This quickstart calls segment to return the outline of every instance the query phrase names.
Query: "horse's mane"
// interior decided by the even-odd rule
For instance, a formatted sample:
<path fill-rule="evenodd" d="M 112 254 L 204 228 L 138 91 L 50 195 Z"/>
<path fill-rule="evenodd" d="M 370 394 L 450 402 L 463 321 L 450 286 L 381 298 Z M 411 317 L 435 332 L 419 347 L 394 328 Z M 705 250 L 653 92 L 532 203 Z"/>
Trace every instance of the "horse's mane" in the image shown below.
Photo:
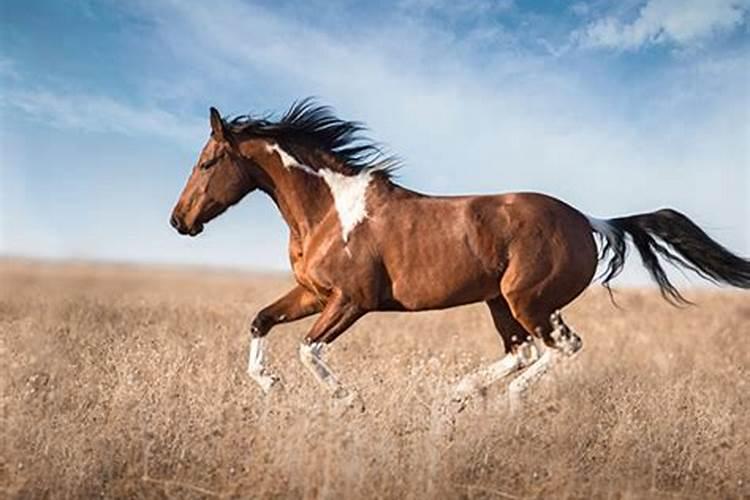
<path fill-rule="evenodd" d="M 349 173 L 356 174 L 365 171 L 378 171 L 389 178 L 400 163 L 397 157 L 384 154 L 380 146 L 362 134 L 367 128 L 360 122 L 343 120 L 337 117 L 329 106 L 318 104 L 314 98 L 308 97 L 294 103 L 280 119 L 275 120 L 269 115 L 254 119 L 250 114 L 237 116 L 226 121 L 229 130 L 234 133 L 244 133 L 253 136 L 273 138 L 286 148 L 290 148 L 295 153 L 305 153 L 309 159 L 311 151 L 299 151 L 303 149 L 319 149 L 331 155 L 340 162 Z"/>

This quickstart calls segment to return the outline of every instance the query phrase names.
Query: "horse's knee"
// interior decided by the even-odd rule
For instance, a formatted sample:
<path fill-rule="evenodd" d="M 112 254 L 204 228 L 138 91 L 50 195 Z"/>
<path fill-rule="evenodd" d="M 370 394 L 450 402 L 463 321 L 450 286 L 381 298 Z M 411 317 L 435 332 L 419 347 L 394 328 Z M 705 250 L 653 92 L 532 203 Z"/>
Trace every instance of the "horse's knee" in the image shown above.
<path fill-rule="evenodd" d="M 263 337 L 268 334 L 268 333 L 275 323 L 273 317 L 266 313 L 265 310 L 261 310 L 254 318 L 251 323 L 250 330 L 252 337 Z"/>

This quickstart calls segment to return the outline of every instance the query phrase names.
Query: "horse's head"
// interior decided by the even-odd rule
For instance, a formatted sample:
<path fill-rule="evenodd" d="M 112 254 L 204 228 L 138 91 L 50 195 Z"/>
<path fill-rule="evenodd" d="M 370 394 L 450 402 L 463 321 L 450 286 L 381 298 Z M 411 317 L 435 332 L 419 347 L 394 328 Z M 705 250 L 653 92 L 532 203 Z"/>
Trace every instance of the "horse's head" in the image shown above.
<path fill-rule="evenodd" d="M 194 236 L 202 232 L 204 224 L 221 214 L 228 208 L 238 202 L 247 194 L 259 186 L 251 173 L 252 161 L 240 154 L 236 140 L 216 109 L 210 108 L 211 136 L 204 147 L 172 213 L 170 223 L 179 233 Z"/>

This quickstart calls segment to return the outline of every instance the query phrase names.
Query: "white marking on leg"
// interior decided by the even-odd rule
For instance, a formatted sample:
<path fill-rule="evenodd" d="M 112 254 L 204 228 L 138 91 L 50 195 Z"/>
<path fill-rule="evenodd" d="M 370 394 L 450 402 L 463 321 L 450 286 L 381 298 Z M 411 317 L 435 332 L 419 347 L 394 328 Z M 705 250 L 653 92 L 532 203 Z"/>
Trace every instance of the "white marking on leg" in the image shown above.
<path fill-rule="evenodd" d="M 325 388 L 329 390 L 334 400 L 340 402 L 346 409 L 353 408 L 357 409 L 361 412 L 365 410 L 364 402 L 356 391 L 351 391 L 342 386 L 338 381 L 330 369 L 321 358 L 323 346 L 325 345 L 321 343 L 305 344 L 300 344 L 300 358 L 304 366 L 308 368 L 318 382 Z"/>
<path fill-rule="evenodd" d="M 509 384 L 509 397 L 511 410 L 516 411 L 520 405 L 520 401 L 522 394 L 530 385 L 539 380 L 551 367 L 555 359 L 555 351 L 548 349 L 524 371 Z"/>
<path fill-rule="evenodd" d="M 510 353 L 488 366 L 481 369 L 462 378 L 455 388 L 454 397 L 459 398 L 463 398 L 469 396 L 482 389 L 507 376 L 517 369 L 521 367 L 521 360 L 516 353 Z"/>
<path fill-rule="evenodd" d="M 556 311 L 550 315 L 550 322 L 553 328 L 550 336 L 553 340 L 555 344 L 555 348 L 567 356 L 573 356 L 582 348 L 583 344 L 581 339 L 564 321 L 561 315 L 560 311 Z"/>
<path fill-rule="evenodd" d="M 324 362 L 321 358 L 322 351 L 324 344 L 320 343 L 306 344 L 302 343 L 299 352 L 301 362 L 309 369 L 319 383 L 332 392 L 334 392 L 340 388 L 339 383 L 329 367 Z"/>
<path fill-rule="evenodd" d="M 267 371 L 265 364 L 265 350 L 266 342 L 265 338 L 253 337 L 250 342 L 248 366 L 247 372 L 249 376 L 259 384 L 264 393 L 268 393 L 270 389 L 279 379 Z"/>
<path fill-rule="evenodd" d="M 520 368 L 526 368 L 538 360 L 541 356 L 542 348 L 538 345 L 537 340 L 533 337 L 528 337 L 528 339 L 520 345 L 516 351 L 520 361 Z"/>
<path fill-rule="evenodd" d="M 345 243 L 348 241 L 349 235 L 358 224 L 368 217 L 366 205 L 366 195 L 372 176 L 372 170 L 364 170 L 354 175 L 347 175 L 324 168 L 317 171 L 299 162 L 292 156 L 285 151 L 277 144 L 266 144 L 266 150 L 278 154 L 283 166 L 288 169 L 297 168 L 311 175 L 317 176 L 324 180 L 332 195 L 336 211 L 340 222 L 342 233 L 342 238 Z"/>
<path fill-rule="evenodd" d="M 515 371 L 522 369 L 534 363 L 540 356 L 538 348 L 533 338 L 531 338 L 519 346 L 515 353 L 510 353 L 490 365 L 464 377 L 456 387 L 454 396 L 460 399 L 468 396 L 497 382 L 506 377 Z"/>

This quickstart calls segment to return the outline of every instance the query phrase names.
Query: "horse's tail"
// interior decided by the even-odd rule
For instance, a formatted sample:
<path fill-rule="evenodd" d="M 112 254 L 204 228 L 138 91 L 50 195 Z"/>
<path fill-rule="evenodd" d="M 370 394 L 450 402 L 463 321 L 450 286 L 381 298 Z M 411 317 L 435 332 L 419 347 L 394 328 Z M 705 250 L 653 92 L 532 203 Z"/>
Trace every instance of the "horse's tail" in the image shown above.
<path fill-rule="evenodd" d="M 686 216 L 672 209 L 663 209 L 655 212 L 605 220 L 589 218 L 592 229 L 601 235 L 603 243 L 600 260 L 608 260 L 603 277 L 602 284 L 609 289 L 609 282 L 623 270 L 627 249 L 627 236 L 629 236 L 640 255 L 643 263 L 660 288 L 662 296 L 672 304 L 684 304 L 688 302 L 670 281 L 659 260 L 660 255 L 673 265 L 684 267 L 713 282 L 726 284 L 745 289 L 750 288 L 750 261 L 734 254 L 712 239 L 699 227 Z"/>

